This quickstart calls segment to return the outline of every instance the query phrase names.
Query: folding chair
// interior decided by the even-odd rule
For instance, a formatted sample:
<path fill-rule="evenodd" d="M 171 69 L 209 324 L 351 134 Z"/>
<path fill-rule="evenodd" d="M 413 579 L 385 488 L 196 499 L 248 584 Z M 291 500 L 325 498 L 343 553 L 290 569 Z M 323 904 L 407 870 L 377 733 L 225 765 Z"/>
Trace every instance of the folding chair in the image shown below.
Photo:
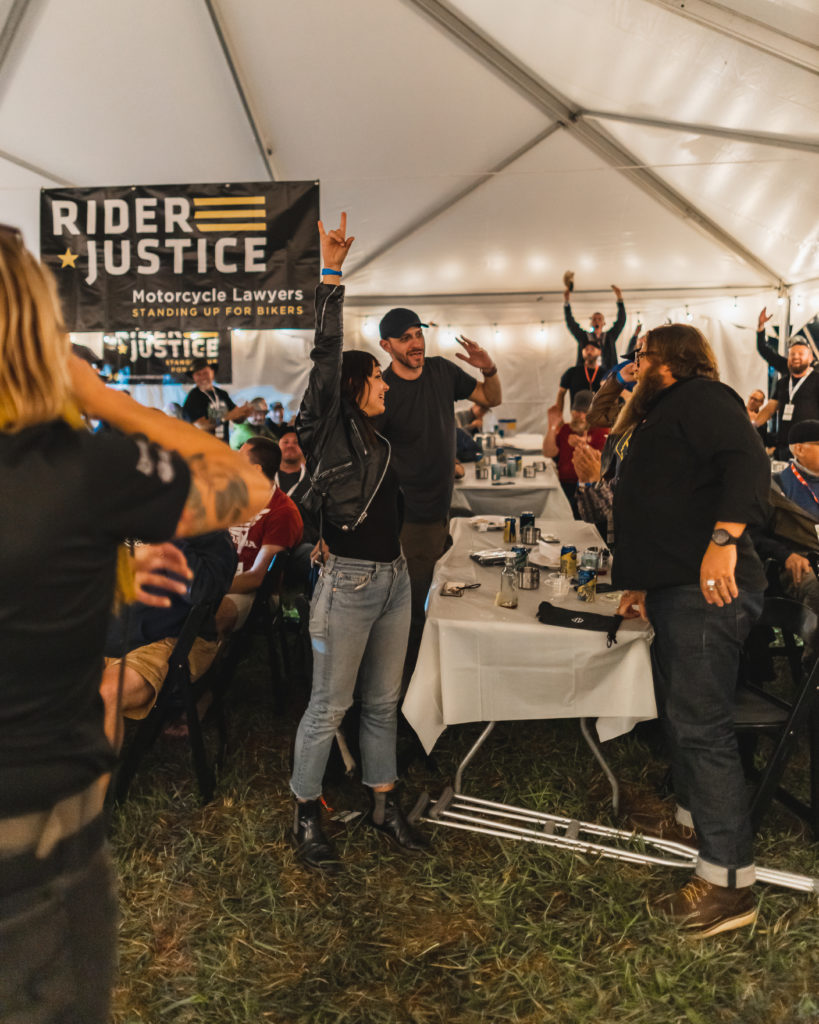
<path fill-rule="evenodd" d="M 291 674 L 287 648 L 282 636 L 281 588 L 288 555 L 288 551 L 282 551 L 273 556 L 263 581 L 257 590 L 247 619 L 241 628 L 230 638 L 228 651 L 222 666 L 225 689 L 232 678 L 238 665 L 247 652 L 253 635 L 261 629 L 266 639 L 270 674 L 275 714 L 281 714 L 285 705 L 284 684 Z"/>
<path fill-rule="evenodd" d="M 798 602 L 784 598 L 766 598 L 761 617 L 749 637 L 738 683 L 735 722 L 745 772 L 757 783 L 750 808 L 752 826 L 755 832 L 774 797 L 809 824 L 815 838 L 819 840 L 819 661 L 814 651 L 808 664 L 803 659 L 804 646 L 797 645 L 797 637 L 805 645 L 813 644 L 818 618 L 812 610 Z M 809 803 L 782 787 L 783 772 L 795 750 L 800 731 L 805 728 L 809 734 Z M 785 665 L 792 684 L 790 700 L 773 694 L 764 684 L 773 680 L 760 680 L 757 668 L 753 663 L 753 652 L 759 649 L 760 637 L 766 641 L 774 661 Z M 763 767 L 756 767 L 757 737 L 767 734 L 773 741 L 773 749 Z M 774 629 L 781 631 L 783 647 L 769 648 Z"/>
<path fill-rule="evenodd" d="M 197 706 L 199 699 L 213 686 L 213 678 L 209 670 L 196 683 L 191 683 L 188 658 L 191 648 L 202 627 L 214 610 L 214 602 L 206 602 L 191 608 L 169 659 L 168 671 L 155 705 L 145 719 L 138 723 L 132 739 L 123 752 L 113 786 L 114 802 L 124 802 L 139 765 L 145 755 L 152 747 L 163 728 L 178 715 L 180 699 L 185 712 L 193 767 L 202 801 L 206 803 L 213 799 L 216 772 L 223 763 L 227 740 L 226 726 L 220 700 L 215 700 L 213 706 L 219 731 L 219 746 L 212 764 L 209 760 L 204 744 Z"/>

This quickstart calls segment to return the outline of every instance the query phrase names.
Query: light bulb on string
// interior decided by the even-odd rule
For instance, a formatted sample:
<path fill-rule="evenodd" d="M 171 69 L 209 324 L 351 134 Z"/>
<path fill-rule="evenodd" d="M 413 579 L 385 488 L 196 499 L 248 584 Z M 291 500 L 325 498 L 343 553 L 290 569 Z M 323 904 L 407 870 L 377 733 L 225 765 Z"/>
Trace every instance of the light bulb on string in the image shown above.
<path fill-rule="evenodd" d="M 685 307 L 685 319 L 689 322 L 693 321 L 693 316 L 689 310 L 689 308 L 687 304 Z"/>
<path fill-rule="evenodd" d="M 540 327 L 537 331 L 537 337 L 540 342 L 545 341 L 546 337 L 545 322 L 541 321 Z"/>

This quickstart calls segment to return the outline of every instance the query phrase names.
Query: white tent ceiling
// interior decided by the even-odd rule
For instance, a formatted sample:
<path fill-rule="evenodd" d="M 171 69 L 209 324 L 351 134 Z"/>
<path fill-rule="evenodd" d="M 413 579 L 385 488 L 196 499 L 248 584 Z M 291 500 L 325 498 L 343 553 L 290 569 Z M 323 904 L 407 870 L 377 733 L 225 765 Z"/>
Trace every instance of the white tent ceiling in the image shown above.
<path fill-rule="evenodd" d="M 485 322 L 559 323 L 562 270 L 576 270 L 580 316 L 611 300 L 611 282 L 625 289 L 629 311 L 664 317 L 672 305 L 702 299 L 704 314 L 722 319 L 710 299 L 738 296 L 757 308 L 784 285 L 809 315 L 819 298 L 819 12 L 815 0 L 485 0 L 82 0 L 0 0 L 0 220 L 20 224 L 32 246 L 38 237 L 38 189 L 60 183 L 73 185 L 319 179 L 323 217 L 332 220 L 345 208 L 357 238 L 346 278 L 351 309 L 375 314 L 394 300 L 429 307 L 449 322 L 480 306 Z"/>

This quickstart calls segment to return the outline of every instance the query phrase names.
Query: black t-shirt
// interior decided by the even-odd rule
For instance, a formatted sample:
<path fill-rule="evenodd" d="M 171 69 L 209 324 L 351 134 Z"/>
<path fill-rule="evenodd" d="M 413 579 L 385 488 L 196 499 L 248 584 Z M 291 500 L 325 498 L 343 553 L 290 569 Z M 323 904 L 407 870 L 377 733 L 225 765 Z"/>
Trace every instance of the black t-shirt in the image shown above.
<path fill-rule="evenodd" d="M 791 426 L 806 419 L 819 419 L 819 372 L 812 370 L 802 379 L 801 385 L 788 374 L 782 377 L 775 386 L 773 397 L 778 403 L 779 427 L 775 442 L 776 446 L 787 446 Z M 789 391 L 791 384 L 799 385 L 793 396 L 793 417 L 787 422 L 783 417 L 786 405 L 790 402 Z"/>
<path fill-rule="evenodd" d="M 415 380 L 403 380 L 389 367 L 382 376 L 390 387 L 385 397 L 386 411 L 377 424 L 377 430 L 388 439 L 392 447 L 392 462 L 404 494 L 406 522 L 424 522 L 447 521 L 453 488 L 455 453 L 455 420 L 453 402 L 470 397 L 478 383 L 475 378 L 447 359 L 440 357 L 426 358 L 421 376 Z"/>
<path fill-rule="evenodd" d="M 585 390 L 597 392 L 601 385 L 606 372 L 600 363 L 590 372 L 585 365 L 581 363 L 567 369 L 560 378 L 560 388 L 568 390 L 572 401 L 578 392 Z"/>
<path fill-rule="evenodd" d="M 197 387 L 188 393 L 182 408 L 184 418 L 190 423 L 194 423 L 201 418 L 209 418 L 217 423 L 215 435 L 226 442 L 229 440 L 229 423 L 223 419 L 225 413 L 235 409 L 235 404 L 226 391 L 217 387 L 213 387 L 204 392 Z"/>
<path fill-rule="evenodd" d="M 716 521 L 744 523 L 751 527 L 765 522 L 768 515 L 767 497 L 770 485 L 770 464 L 739 396 L 722 382 L 699 378 L 674 383 L 654 397 L 644 420 L 633 430 L 614 490 L 614 531 L 617 546 L 613 566 L 613 582 L 618 589 L 646 590 L 698 584 L 700 567 Z M 764 591 L 767 581 L 747 529 L 737 543 L 736 585 L 751 591 Z"/>
<path fill-rule="evenodd" d="M 400 554 L 400 514 L 399 481 L 392 467 L 388 465 L 385 475 L 370 505 L 365 519 L 355 531 L 345 531 L 335 526 L 329 520 L 324 523 L 324 537 L 332 554 L 339 556 L 377 562 L 393 562 Z"/>
<path fill-rule="evenodd" d="M 103 731 L 102 703 L 99 694 L 103 653 L 115 578 L 117 545 L 127 536 L 155 542 L 172 536 L 189 490 L 189 470 L 180 456 L 156 448 L 143 439 L 112 433 L 92 435 L 56 420 L 12 434 L 0 433 L 0 523 L 0 818 L 48 808 L 61 799 L 84 789 L 112 766 L 114 758 Z"/>

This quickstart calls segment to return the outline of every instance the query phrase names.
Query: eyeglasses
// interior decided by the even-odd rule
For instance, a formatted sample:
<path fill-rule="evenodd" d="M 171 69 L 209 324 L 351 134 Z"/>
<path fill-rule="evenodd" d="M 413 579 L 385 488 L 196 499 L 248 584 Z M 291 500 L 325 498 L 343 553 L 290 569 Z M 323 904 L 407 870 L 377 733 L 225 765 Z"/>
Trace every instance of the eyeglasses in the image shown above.
<path fill-rule="evenodd" d="M 646 350 L 636 350 L 633 354 L 633 362 L 639 366 L 641 360 L 653 354 Z"/>

